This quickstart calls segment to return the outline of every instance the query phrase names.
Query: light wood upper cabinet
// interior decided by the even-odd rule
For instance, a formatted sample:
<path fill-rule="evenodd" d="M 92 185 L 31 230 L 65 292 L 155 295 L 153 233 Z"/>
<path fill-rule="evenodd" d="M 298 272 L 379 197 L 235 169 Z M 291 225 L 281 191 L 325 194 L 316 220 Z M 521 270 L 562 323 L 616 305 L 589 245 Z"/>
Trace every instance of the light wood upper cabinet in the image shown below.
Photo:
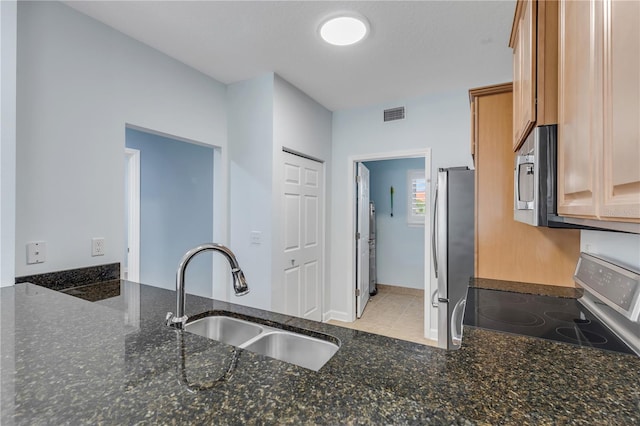
<path fill-rule="evenodd" d="M 640 1 L 607 1 L 603 4 L 604 26 L 603 30 L 604 40 L 603 98 L 604 113 L 603 132 L 603 183 L 600 198 L 599 217 L 605 219 L 619 220 L 628 218 L 640 219 Z"/>
<path fill-rule="evenodd" d="M 517 150 L 535 125 L 557 124 L 557 52 L 558 32 L 557 1 L 553 0 L 544 1 L 526 0 L 518 0 L 509 44 L 513 52 L 513 151 Z"/>
<path fill-rule="evenodd" d="M 535 38 L 536 20 L 535 1 L 519 1 L 517 7 L 511 44 L 513 51 L 513 130 L 514 150 L 521 143 L 534 126 L 536 118 L 535 104 L 536 100 L 535 73 L 536 49 Z"/>
<path fill-rule="evenodd" d="M 564 1 L 560 2 L 559 49 L 558 197 L 558 211 L 560 215 L 628 222 L 640 222 L 640 1 L 591 0 L 587 1 Z"/>
<path fill-rule="evenodd" d="M 597 79 L 594 74 L 588 71 L 593 68 L 596 53 L 601 47 L 595 45 L 595 39 L 591 36 L 590 21 L 595 18 L 595 2 L 579 1 L 564 2 L 560 3 L 560 25 L 559 32 L 560 44 L 559 85 L 561 89 L 559 95 L 559 115 L 558 138 L 559 142 L 558 153 L 558 213 L 586 216 L 595 216 L 596 170 L 597 136 L 599 124 L 593 119 L 599 115 L 601 100 L 595 101 L 594 97 L 599 92 Z"/>

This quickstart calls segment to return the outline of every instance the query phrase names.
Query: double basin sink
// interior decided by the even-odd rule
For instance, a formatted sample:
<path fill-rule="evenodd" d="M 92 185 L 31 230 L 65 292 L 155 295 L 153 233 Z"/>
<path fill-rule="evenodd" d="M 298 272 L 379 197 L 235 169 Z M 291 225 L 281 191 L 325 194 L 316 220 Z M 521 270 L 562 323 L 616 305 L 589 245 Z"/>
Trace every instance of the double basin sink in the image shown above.
<path fill-rule="evenodd" d="M 259 323 L 222 315 L 211 315 L 189 322 L 184 327 L 185 331 L 238 347 L 256 353 L 287 362 L 309 369 L 317 371 L 339 350 L 338 344 L 318 338 L 269 326 Z"/>

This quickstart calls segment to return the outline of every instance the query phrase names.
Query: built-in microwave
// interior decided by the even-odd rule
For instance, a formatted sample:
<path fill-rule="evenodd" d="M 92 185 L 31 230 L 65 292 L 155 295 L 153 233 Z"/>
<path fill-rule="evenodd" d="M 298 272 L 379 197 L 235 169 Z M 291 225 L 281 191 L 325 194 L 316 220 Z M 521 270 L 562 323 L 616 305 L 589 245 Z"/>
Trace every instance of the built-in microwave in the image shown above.
<path fill-rule="evenodd" d="M 534 128 L 517 153 L 515 158 L 514 177 L 514 219 L 534 226 L 596 230 L 606 230 L 640 234 L 640 223 L 632 223 L 596 220 L 587 218 L 563 217 L 557 215 L 557 194 L 556 190 L 557 168 L 557 125 L 548 125 Z"/>
<path fill-rule="evenodd" d="M 514 179 L 514 216 L 515 220 L 535 226 L 566 227 L 562 219 L 556 215 L 556 159 L 557 125 L 535 127 L 532 131 L 519 150 L 515 158 Z"/>

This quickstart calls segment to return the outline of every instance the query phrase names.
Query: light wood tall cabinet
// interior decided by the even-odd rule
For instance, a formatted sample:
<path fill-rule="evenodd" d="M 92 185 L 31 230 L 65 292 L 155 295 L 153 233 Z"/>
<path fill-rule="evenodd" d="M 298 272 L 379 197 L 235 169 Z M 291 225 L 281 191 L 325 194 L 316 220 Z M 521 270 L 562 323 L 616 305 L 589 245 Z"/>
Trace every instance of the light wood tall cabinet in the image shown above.
<path fill-rule="evenodd" d="M 539 1 L 533 0 L 518 0 L 509 45 L 513 50 L 513 151 L 517 150 L 535 126 L 557 124 L 557 92 L 558 2 L 554 0 Z"/>
<path fill-rule="evenodd" d="M 579 254 L 579 231 L 573 230 L 534 227 L 515 221 L 513 217 L 513 182 L 514 159 L 512 144 L 512 83 L 474 89 L 469 92 L 472 105 L 472 132 L 475 136 L 476 194 L 475 219 L 475 277 L 573 287 L 574 283 L 572 277 Z"/>
<path fill-rule="evenodd" d="M 593 0 L 589 1 L 561 1 L 559 12 L 558 185 L 558 211 L 560 215 L 624 222 L 640 222 L 640 2 L 619 0 Z"/>

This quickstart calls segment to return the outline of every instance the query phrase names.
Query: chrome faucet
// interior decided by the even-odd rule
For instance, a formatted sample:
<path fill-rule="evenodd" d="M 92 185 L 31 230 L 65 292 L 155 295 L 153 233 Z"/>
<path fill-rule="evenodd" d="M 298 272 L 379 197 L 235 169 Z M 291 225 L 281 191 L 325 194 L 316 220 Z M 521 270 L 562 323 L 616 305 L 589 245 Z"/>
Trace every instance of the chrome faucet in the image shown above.
<path fill-rule="evenodd" d="M 197 255 L 205 251 L 216 251 L 221 253 L 226 257 L 230 264 L 233 277 L 233 286 L 236 296 L 246 295 L 249 291 L 244 274 L 240 268 L 236 258 L 232 251 L 224 245 L 213 243 L 207 243 L 196 247 L 185 253 L 179 264 L 176 275 L 176 295 L 177 299 L 176 310 L 176 315 L 168 311 L 165 321 L 167 325 L 171 325 L 182 330 L 188 318 L 185 314 L 185 289 L 184 284 L 186 268 L 191 260 Z"/>

